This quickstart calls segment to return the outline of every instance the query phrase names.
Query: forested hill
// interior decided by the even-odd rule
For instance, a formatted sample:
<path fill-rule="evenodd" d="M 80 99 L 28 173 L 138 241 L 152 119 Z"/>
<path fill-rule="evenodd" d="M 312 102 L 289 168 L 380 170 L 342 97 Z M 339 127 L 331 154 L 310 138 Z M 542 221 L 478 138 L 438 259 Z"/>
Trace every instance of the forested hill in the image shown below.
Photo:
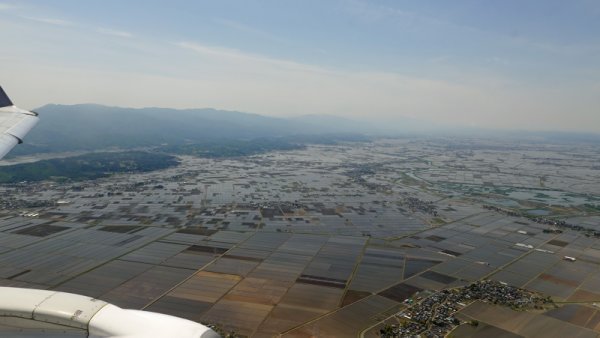
<path fill-rule="evenodd" d="M 0 183 L 15 183 L 23 181 L 38 181 L 50 179 L 57 180 L 71 180 L 75 181 L 105 177 L 114 173 L 133 172 L 144 172 L 168 168 L 179 164 L 178 159 L 168 154 L 134 151 L 128 152 L 94 153 L 71 157 L 43 160 L 32 163 L 26 163 L 7 166 L 0 166 Z"/>

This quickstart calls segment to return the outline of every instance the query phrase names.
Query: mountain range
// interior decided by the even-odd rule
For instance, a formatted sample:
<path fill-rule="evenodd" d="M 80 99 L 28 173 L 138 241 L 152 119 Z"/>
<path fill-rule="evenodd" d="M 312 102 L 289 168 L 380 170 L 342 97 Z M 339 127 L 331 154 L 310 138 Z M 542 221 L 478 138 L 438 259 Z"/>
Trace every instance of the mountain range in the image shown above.
<path fill-rule="evenodd" d="M 313 115 L 291 118 L 278 118 L 242 112 L 211 109 L 189 109 L 181 110 L 165 108 L 132 108 L 112 107 L 94 104 L 61 105 L 49 104 L 34 110 L 40 114 L 40 122 L 27 136 L 23 145 L 16 147 L 11 155 L 16 156 L 37 153 L 58 152 L 82 150 L 95 150 L 111 148 L 129 148 L 167 145 L 190 144 L 218 140 L 247 140 L 257 138 L 272 138 L 298 136 L 317 136 L 327 134 L 353 134 L 376 131 L 378 129 L 353 120 L 330 116 Z"/>
<path fill-rule="evenodd" d="M 8 157 L 41 153 L 80 151 L 94 151 L 108 149 L 127 149 L 145 147 L 209 144 L 235 140 L 252 140 L 260 138 L 279 139 L 283 142 L 300 144 L 311 143 L 329 143 L 339 140 L 366 140 L 365 136 L 390 136 L 415 137 L 425 135 L 440 137 L 462 136 L 524 140 L 530 142 L 575 142 L 600 143 L 600 134 L 541 131 L 508 131 L 471 128 L 455 128 L 410 118 L 399 118 L 396 123 L 386 123 L 379 121 L 359 120 L 327 115 L 307 115 L 290 118 L 269 117 L 257 114 L 213 109 L 127 108 L 90 104 L 64 105 L 49 104 L 34 110 L 40 114 L 40 123 L 25 137 L 25 143 L 12 150 Z M 268 142 L 273 145 L 273 139 Z"/>

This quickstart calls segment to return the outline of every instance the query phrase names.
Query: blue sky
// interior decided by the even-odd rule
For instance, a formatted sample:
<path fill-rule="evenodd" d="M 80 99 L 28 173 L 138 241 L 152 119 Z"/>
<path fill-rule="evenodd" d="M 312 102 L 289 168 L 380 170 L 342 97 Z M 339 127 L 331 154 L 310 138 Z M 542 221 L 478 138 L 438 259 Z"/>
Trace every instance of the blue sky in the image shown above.
<path fill-rule="evenodd" d="M 89 102 L 120 106 L 209 107 L 252 112 L 275 116 L 294 116 L 306 114 L 326 114 L 396 123 L 407 117 L 453 125 L 499 128 L 576 130 L 600 132 L 600 2 L 595 0 L 493 1 L 364 1 L 360 0 L 302 1 L 112 1 L 78 1 L 74 0 L 16 1 L 0 0 L 0 83 L 21 106 L 32 108 L 51 102 L 67 104 Z"/>

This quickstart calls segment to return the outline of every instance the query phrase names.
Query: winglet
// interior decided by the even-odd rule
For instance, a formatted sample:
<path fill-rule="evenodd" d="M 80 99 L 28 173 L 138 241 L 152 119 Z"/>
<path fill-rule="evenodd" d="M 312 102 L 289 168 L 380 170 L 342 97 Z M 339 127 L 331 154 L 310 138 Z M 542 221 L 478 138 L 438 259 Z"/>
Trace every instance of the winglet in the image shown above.
<path fill-rule="evenodd" d="M 0 85 L 0 108 L 14 105 L 4 91 Z"/>

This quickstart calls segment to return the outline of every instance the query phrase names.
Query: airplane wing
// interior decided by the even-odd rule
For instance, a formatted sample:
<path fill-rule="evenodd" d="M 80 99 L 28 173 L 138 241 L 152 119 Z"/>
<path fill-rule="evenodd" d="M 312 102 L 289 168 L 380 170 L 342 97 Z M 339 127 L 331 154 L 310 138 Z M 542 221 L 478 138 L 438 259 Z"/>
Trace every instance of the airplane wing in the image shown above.
<path fill-rule="evenodd" d="M 147 311 L 124 309 L 100 300 L 80 295 L 55 291 L 7 287 L 0 287 L 0 337 L 19 337 L 23 338 L 48 337 L 126 338 L 221 338 L 218 334 L 207 326 L 188 320 L 163 314 Z"/>
<path fill-rule="evenodd" d="M 17 144 L 21 143 L 25 135 L 37 124 L 38 120 L 37 113 L 24 110 L 15 106 L 3 90 L 0 86 L 0 160 Z"/>

